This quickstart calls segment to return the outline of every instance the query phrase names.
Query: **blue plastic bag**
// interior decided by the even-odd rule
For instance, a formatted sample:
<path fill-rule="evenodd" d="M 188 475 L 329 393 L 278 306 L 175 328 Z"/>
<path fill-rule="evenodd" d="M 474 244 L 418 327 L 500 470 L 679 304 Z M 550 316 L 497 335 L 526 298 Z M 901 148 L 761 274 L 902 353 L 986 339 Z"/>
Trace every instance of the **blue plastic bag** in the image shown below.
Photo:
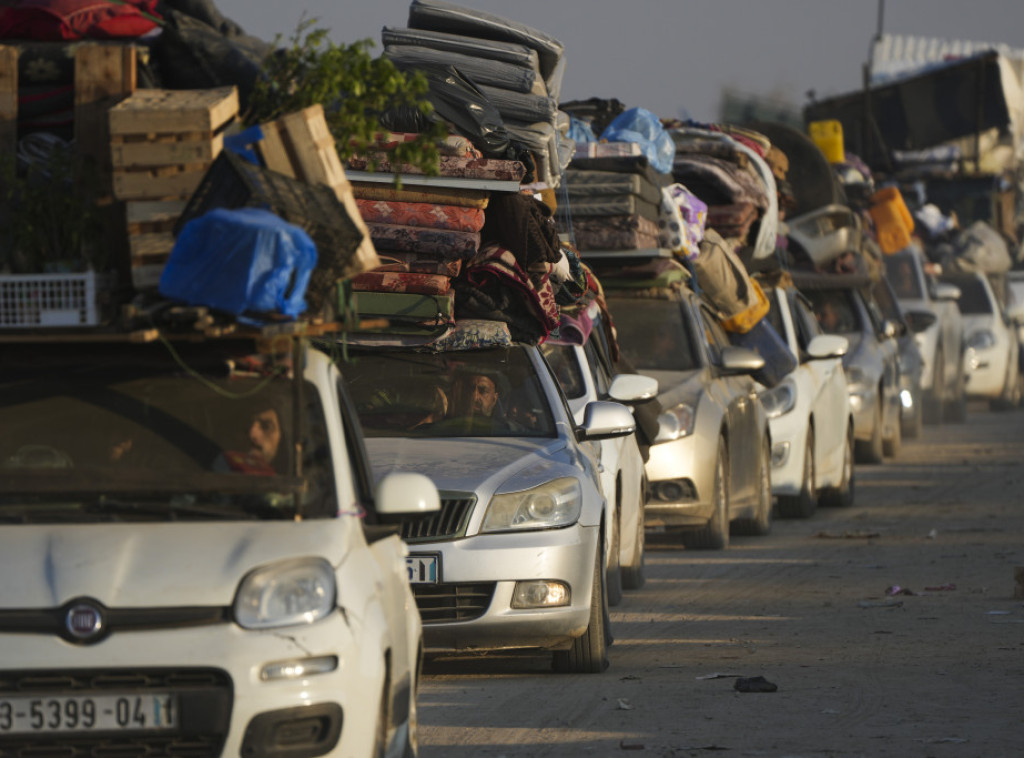
<path fill-rule="evenodd" d="M 187 222 L 179 235 L 160 279 L 159 292 L 166 297 L 239 315 L 248 312 L 276 312 L 295 317 L 306 310 L 305 294 L 309 279 L 317 261 L 316 246 L 306 232 L 266 210 L 253 208 L 228 209 L 218 208 Z"/>
<path fill-rule="evenodd" d="M 676 150 L 674 141 L 664 128 L 656 115 L 644 108 L 631 108 L 618 115 L 602 132 L 601 139 L 610 142 L 629 142 L 639 144 L 650 163 L 660 173 L 671 173 Z"/>
<path fill-rule="evenodd" d="M 570 114 L 570 125 L 567 137 L 577 143 L 587 143 L 596 142 L 597 138 L 588 122 L 577 118 Z"/>

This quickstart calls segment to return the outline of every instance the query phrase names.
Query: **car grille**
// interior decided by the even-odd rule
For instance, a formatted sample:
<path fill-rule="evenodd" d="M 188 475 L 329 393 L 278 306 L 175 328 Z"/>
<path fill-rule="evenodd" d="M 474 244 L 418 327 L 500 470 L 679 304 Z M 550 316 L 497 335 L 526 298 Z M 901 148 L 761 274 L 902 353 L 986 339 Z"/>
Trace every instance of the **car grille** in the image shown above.
<path fill-rule="evenodd" d="M 402 526 L 401 533 L 402 538 L 408 542 L 419 542 L 460 537 L 464 535 L 469 518 L 476 500 L 475 496 L 461 498 L 443 498 L 441 502 L 441 508 L 438 513 L 428 518 L 418 519 L 407 522 Z"/>
<path fill-rule="evenodd" d="M 175 669 L 144 670 L 61 671 L 0 671 L 0 701 L 6 695 L 66 695 L 85 696 L 110 692 L 138 692 L 153 691 L 172 692 L 178 695 L 182 723 L 176 733 L 143 734 L 139 733 L 119 734 L 107 732 L 102 735 L 65 733 L 53 735 L 23 734 L 0 737 L 0 758 L 213 758 L 221 754 L 229 726 L 233 694 L 232 681 L 226 672 L 215 669 Z"/>
<path fill-rule="evenodd" d="M 424 625 L 431 624 L 472 620 L 484 615 L 491 602 L 495 588 L 495 582 L 482 582 L 476 583 L 424 584 L 413 584 L 412 588 Z"/>

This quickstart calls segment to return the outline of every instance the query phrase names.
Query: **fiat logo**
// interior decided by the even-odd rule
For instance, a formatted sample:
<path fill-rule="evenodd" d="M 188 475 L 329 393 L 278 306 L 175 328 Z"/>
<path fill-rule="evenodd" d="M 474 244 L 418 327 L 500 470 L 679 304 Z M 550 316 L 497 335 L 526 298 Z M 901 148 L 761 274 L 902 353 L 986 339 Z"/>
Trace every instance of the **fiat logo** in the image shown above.
<path fill-rule="evenodd" d="M 101 633 L 104 629 L 104 622 L 102 614 L 99 608 L 93 605 L 79 602 L 68 609 L 65 619 L 66 630 L 74 638 L 80 640 L 90 639 Z"/>

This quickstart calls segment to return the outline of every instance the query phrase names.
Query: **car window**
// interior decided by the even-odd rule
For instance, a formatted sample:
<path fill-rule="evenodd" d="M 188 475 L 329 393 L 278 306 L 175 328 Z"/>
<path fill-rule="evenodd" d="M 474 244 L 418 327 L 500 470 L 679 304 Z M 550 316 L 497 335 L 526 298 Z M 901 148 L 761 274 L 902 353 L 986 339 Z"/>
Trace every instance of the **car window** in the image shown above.
<path fill-rule="evenodd" d="M 701 307 L 701 314 L 704 330 L 712 359 L 716 363 L 720 362 L 723 348 L 730 346 L 731 342 L 715 316 L 709 309 Z"/>
<path fill-rule="evenodd" d="M 811 340 L 823 333 L 817 319 L 811 311 L 808 302 L 797 293 L 790 300 L 791 308 L 798 344 L 801 350 L 806 350 Z"/>
<path fill-rule="evenodd" d="M 766 288 L 765 293 L 769 302 L 769 311 L 767 315 L 769 322 L 779 335 L 785 338 L 786 331 L 780 305 L 777 291 L 773 288 Z"/>
<path fill-rule="evenodd" d="M 957 302 L 962 314 L 989 314 L 993 313 L 992 303 L 983 283 L 979 278 L 972 276 L 962 277 L 944 277 L 943 281 L 953 284 L 961 290 L 961 295 Z"/>
<path fill-rule="evenodd" d="M 810 302 L 815 316 L 823 332 L 830 334 L 845 334 L 858 332 L 862 328 L 860 315 L 854 299 L 856 293 L 851 289 L 808 289 L 804 294 Z"/>
<path fill-rule="evenodd" d="M 920 281 L 917 274 L 913 253 L 909 252 L 902 252 L 891 255 L 884 256 L 886 276 L 892 286 L 897 298 L 902 299 L 920 299 L 924 297 Z"/>
<path fill-rule="evenodd" d="M 872 288 L 872 296 L 876 303 L 883 318 L 898 322 L 903 322 L 902 314 L 895 298 L 889 282 L 885 279 L 879 279 Z"/>
<path fill-rule="evenodd" d="M 584 351 L 587 357 L 587 363 L 599 397 L 606 397 L 609 393 L 611 382 L 611 376 L 606 367 L 596 343 L 592 337 L 584 346 Z"/>
<path fill-rule="evenodd" d="M 352 351 L 350 362 L 344 366 L 344 375 L 365 435 L 371 437 L 493 437 L 511 436 L 546 437 L 555 435 L 554 419 L 545 394 L 533 364 L 523 348 L 516 347 L 435 354 L 390 350 Z"/>
<path fill-rule="evenodd" d="M 620 350 L 628 362 L 640 371 L 647 370 L 686 371 L 700 368 L 698 348 L 694 343 L 693 334 L 687 322 L 686 309 L 676 300 L 618 298 L 608 298 L 607 302 L 615 323 Z"/>
<path fill-rule="evenodd" d="M 540 348 L 558 383 L 567 398 L 576 399 L 584 396 L 586 391 L 584 377 L 577 359 L 575 346 L 546 343 Z"/>

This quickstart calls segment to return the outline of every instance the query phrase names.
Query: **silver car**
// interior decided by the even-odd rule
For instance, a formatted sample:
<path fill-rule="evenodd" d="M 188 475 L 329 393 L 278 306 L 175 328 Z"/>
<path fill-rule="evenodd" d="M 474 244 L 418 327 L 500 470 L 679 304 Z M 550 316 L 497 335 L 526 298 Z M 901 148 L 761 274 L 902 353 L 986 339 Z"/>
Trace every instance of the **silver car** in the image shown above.
<path fill-rule="evenodd" d="M 599 475 L 598 440 L 632 434 L 635 426 L 629 409 L 617 403 L 596 401 L 585 407 L 582 424 L 577 425 L 551 371 L 536 346 L 514 345 L 497 348 L 441 353 L 380 349 L 352 353 L 344 372 L 361 422 L 376 478 L 395 470 L 420 472 L 432 478 L 442 496 L 442 513 L 402 530 L 409 547 L 409 576 L 424 625 L 424 643 L 427 650 L 483 650 L 538 647 L 553 650 L 556 670 L 592 673 L 607 667 L 608 619 L 604 554 L 610 532 Z"/>
<path fill-rule="evenodd" d="M 664 409 L 658 433 L 645 466 L 650 487 L 644 513 L 647 525 L 678 531 L 685 547 L 721 549 L 729 545 L 730 527 L 741 533 L 761 535 L 770 531 L 772 509 L 771 478 L 771 442 L 766 413 L 756 394 L 756 385 L 750 374 L 763 367 L 765 361 L 752 350 L 732 346 L 712 313 L 697 295 L 685 289 L 659 299 L 627 296 L 628 290 L 607 291 L 607 303 L 617 328 L 619 344 L 626 359 L 640 372 L 659 380 L 659 401 Z"/>

